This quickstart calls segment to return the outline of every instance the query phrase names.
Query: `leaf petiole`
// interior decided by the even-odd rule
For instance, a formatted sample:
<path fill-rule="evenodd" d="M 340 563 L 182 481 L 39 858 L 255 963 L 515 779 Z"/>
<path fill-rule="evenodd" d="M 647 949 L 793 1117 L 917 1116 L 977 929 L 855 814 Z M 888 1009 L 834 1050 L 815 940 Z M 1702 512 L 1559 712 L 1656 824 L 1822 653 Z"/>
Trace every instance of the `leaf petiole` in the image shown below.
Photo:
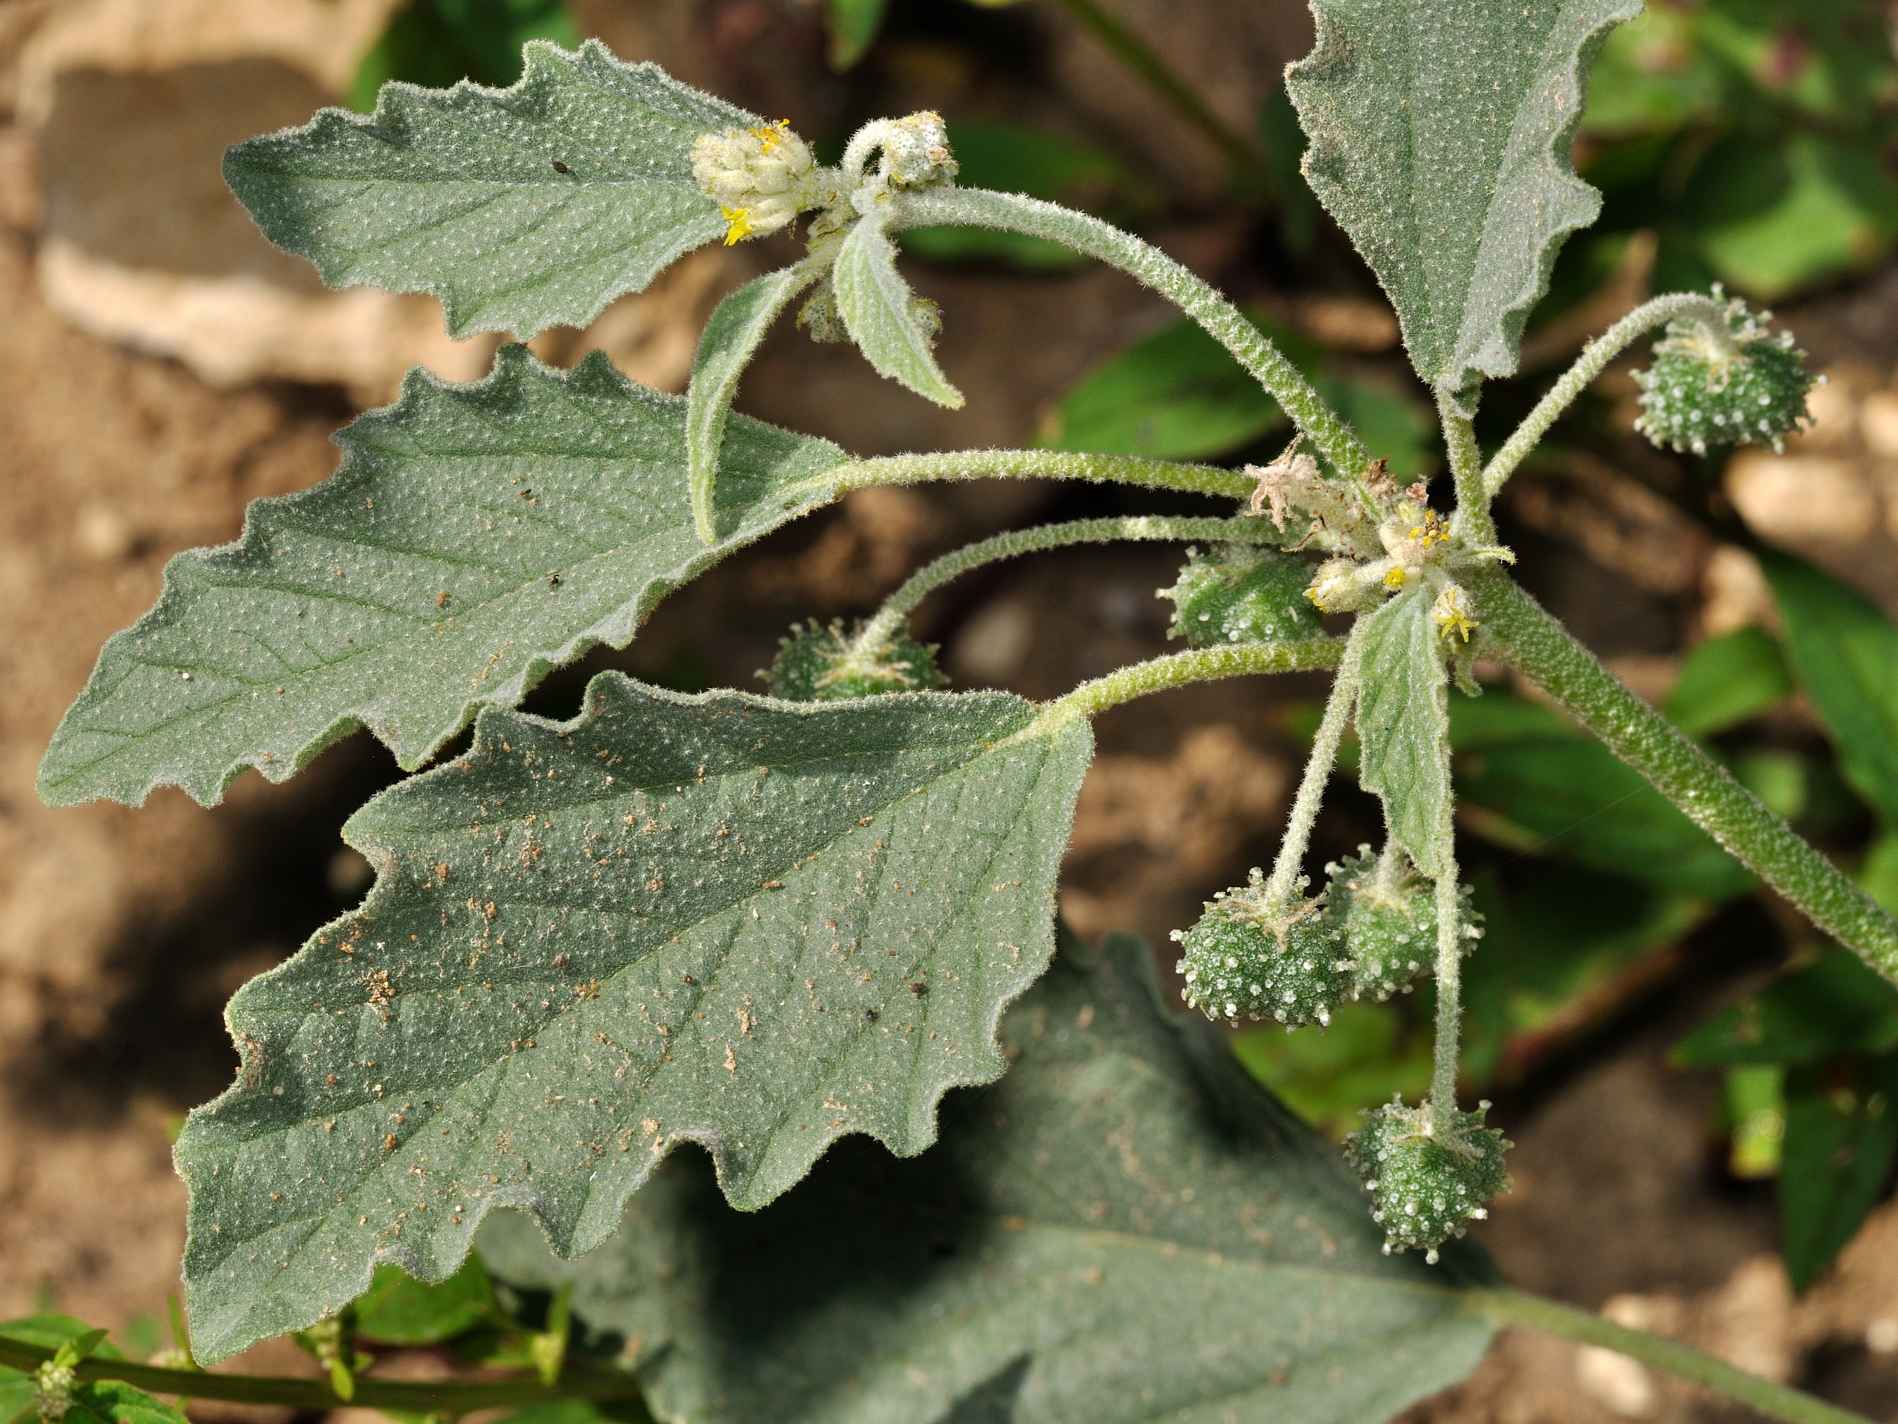
<path fill-rule="evenodd" d="M 1128 516 L 1077 520 L 1005 532 L 952 551 L 923 566 L 889 596 L 874 616 L 867 620 L 854 643 L 860 651 L 874 648 L 896 634 L 924 599 L 959 576 L 983 566 L 1032 553 L 1086 544 L 1121 542 L 1205 540 L 1264 545 L 1282 544 L 1287 536 L 1264 518 L 1243 516 L 1230 518 L 1151 516 Z"/>
<path fill-rule="evenodd" d="M 972 188 L 941 188 L 905 193 L 893 203 L 890 228 L 932 225 L 979 226 L 1052 241 L 1120 270 L 1167 298 L 1217 340 L 1274 398 L 1341 477 L 1352 484 L 1367 513 L 1376 516 L 1377 506 L 1362 477 L 1371 457 L 1358 435 L 1323 399 L 1297 367 L 1222 294 L 1179 262 L 1142 240 L 1092 216 L 1026 196 Z"/>

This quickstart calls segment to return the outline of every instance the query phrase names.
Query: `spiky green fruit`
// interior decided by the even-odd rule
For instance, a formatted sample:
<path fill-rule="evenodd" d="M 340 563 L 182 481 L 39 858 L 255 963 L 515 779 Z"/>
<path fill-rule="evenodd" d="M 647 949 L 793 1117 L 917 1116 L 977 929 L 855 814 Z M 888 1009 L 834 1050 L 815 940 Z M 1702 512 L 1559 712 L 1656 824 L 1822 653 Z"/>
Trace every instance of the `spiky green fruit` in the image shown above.
<path fill-rule="evenodd" d="M 1183 999 L 1215 1022 L 1274 1020 L 1292 1028 L 1312 1023 L 1329 1024 L 1332 1009 L 1349 993 L 1351 962 L 1342 955 L 1338 933 L 1319 902 L 1296 897 L 1282 903 L 1267 895 L 1261 871 L 1253 869 L 1248 885 L 1220 892 L 1190 929 L 1171 934 L 1183 952 L 1175 967 L 1184 979 Z"/>
<path fill-rule="evenodd" d="M 765 677 L 772 695 L 794 702 L 830 701 L 892 693 L 935 689 L 946 684 L 937 667 L 934 646 L 922 644 L 900 634 L 869 648 L 857 646 L 858 627 L 847 630 L 840 622 L 822 626 L 814 620 L 795 627 L 780 643 L 779 651 Z"/>
<path fill-rule="evenodd" d="M 1654 349 L 1652 367 L 1635 373 L 1641 412 L 1634 425 L 1657 447 L 1698 454 L 1742 443 L 1763 443 L 1782 450 L 1784 438 L 1808 421 L 1807 396 L 1817 379 L 1805 368 L 1805 353 L 1795 346 L 1790 332 L 1772 332 L 1765 313 L 1755 315 L 1736 299 L 1726 307 L 1724 330 L 1697 319 L 1672 321 Z"/>
<path fill-rule="evenodd" d="M 1464 1236 L 1468 1221 L 1486 1219 L 1488 1203 L 1509 1187 L 1504 1155 L 1511 1145 L 1498 1130 L 1484 1126 L 1489 1103 L 1482 1101 L 1474 1112 L 1454 1112 L 1447 1138 L 1435 1135 L 1428 1105 L 1413 1108 L 1397 1100 L 1367 1112 L 1365 1124 L 1347 1139 L 1345 1152 L 1373 1201 L 1372 1218 L 1386 1230 L 1385 1252 L 1423 1249 L 1427 1263 L 1436 1264 L 1439 1247 L 1450 1238 Z"/>
<path fill-rule="evenodd" d="M 1383 1002 L 1400 992 L 1407 992 L 1434 967 L 1437 950 L 1437 919 L 1434 884 L 1420 876 L 1400 854 L 1385 863 L 1363 844 L 1356 855 L 1327 865 L 1326 909 L 1336 925 L 1345 956 L 1353 963 L 1351 998 Z M 1482 917 L 1473 909 L 1470 886 L 1459 886 L 1459 931 L 1463 954 L 1469 954 L 1482 934 Z"/>
<path fill-rule="evenodd" d="M 1312 571 L 1306 561 L 1271 548 L 1229 544 L 1204 553 L 1192 548 L 1174 584 L 1158 593 L 1176 606 L 1168 633 L 1200 648 L 1228 643 L 1291 640 L 1314 637 L 1323 631 L 1319 615 L 1305 595 Z"/>

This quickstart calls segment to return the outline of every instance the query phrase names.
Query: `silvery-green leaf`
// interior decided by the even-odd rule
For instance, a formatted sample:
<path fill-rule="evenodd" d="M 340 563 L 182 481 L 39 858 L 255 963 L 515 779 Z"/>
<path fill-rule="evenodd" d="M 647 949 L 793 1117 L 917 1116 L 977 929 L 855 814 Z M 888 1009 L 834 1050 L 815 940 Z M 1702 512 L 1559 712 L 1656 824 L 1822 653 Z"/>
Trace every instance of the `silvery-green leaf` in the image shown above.
<path fill-rule="evenodd" d="M 1003 1008 L 1042 973 L 1053 951 L 1052 892 L 1092 739 L 1085 719 L 1042 723 L 1034 706 L 1008 694 L 904 694 L 813 707 L 726 692 L 683 698 L 607 672 L 590 683 L 583 715 L 564 725 L 493 708 L 480 715 L 471 751 L 372 800 L 344 829 L 379 872 L 364 906 L 317 933 L 294 958 L 240 990 L 226 1013 L 242 1062 L 236 1084 L 186 1121 L 176 1155 L 191 1193 L 185 1275 L 195 1348 L 207 1360 L 316 1320 L 362 1293 L 377 1262 L 393 1261 L 422 1281 L 448 1277 L 492 1206 L 531 1209 L 562 1255 L 591 1251 L 617 1229 L 628 1198 L 675 1145 L 704 1146 L 731 1203 L 756 1208 L 792 1186 L 837 1137 L 861 1132 L 908 1156 L 935 1140 L 937 1102 L 948 1087 L 993 1081 L 1006 1064 L 994 1035 Z"/>
<path fill-rule="evenodd" d="M 1312 0 L 1318 38 L 1312 53 L 1288 70 L 1287 87 L 1311 144 L 1303 164 L 1310 184 L 1373 269 L 1395 307 L 1413 365 L 1425 380 L 1472 411 L 1475 380 L 1514 373 L 1522 330 L 1567 235 L 1594 222 L 1601 196 L 1573 173 L 1569 146 L 1582 111 L 1586 65 L 1610 28 L 1640 12 L 1638 0 Z"/>
<path fill-rule="evenodd" d="M 916 297 L 896 267 L 896 247 L 881 223 L 865 218 L 848 230 L 838 253 L 832 276 L 838 308 L 849 334 L 878 373 L 947 408 L 960 409 L 965 397 L 946 379 L 933 354 L 933 334 L 919 317 Z"/>
<path fill-rule="evenodd" d="M 718 539 L 714 503 L 717 468 L 727 420 L 742 375 L 768 330 L 789 303 L 821 275 L 820 269 L 802 263 L 758 277 L 726 296 L 712 314 L 699 340 L 687 393 L 686 447 L 693 518 L 701 542 L 711 546 Z"/>
<path fill-rule="evenodd" d="M 1364 616 L 1360 689 L 1356 723 L 1361 746 L 1360 782 L 1383 800 L 1390 831 L 1425 875 L 1436 878 L 1450 871 L 1453 850 L 1444 837 L 1452 798 L 1447 703 L 1448 678 L 1428 591 L 1419 586 L 1396 596 Z"/>
<path fill-rule="evenodd" d="M 727 553 L 832 497 L 828 472 L 846 459 L 837 446 L 739 417 L 727 428 L 718 498 L 723 541 L 708 550 L 695 536 L 686 477 L 684 401 L 633 386 L 597 354 L 568 374 L 541 365 L 523 347 L 504 347 L 486 380 L 458 386 L 412 371 L 396 404 L 365 415 L 336 436 L 345 456 L 334 476 L 307 492 L 255 502 L 238 542 L 173 558 L 156 607 L 105 645 L 91 679 L 59 727 L 38 773 L 40 796 L 53 805 L 104 797 L 136 805 L 158 784 L 176 784 L 207 805 L 248 765 L 280 782 L 357 726 L 367 726 L 410 769 L 430 758 L 486 704 L 513 705 L 548 672 L 599 643 L 623 647 L 662 596 Z"/>
<path fill-rule="evenodd" d="M 581 1318 L 638 1342 L 655 1415 L 696 1424 L 954 1424 L 1007 1420 L 1015 1424 L 1221 1424 L 1371 1424 L 1460 1379 L 1481 1357 L 1492 1328 L 1459 1306 L 1460 1289 L 1487 1274 L 1479 1254 L 1456 1244 L 1433 1269 L 1413 1255 L 1385 1257 L 1362 1190 L 1331 1149 L 1248 1078 L 1219 1036 L 1157 1008 L 1147 947 L 1118 938 L 1097 955 L 1068 942 L 1043 980 L 1009 1014 L 1002 1033 L 1014 1065 L 1000 1084 L 946 1100 L 942 1142 L 914 1164 L 843 1145 L 788 1197 L 754 1216 L 729 1212 L 694 1159 L 674 1161 L 634 1200 L 618 1239 L 574 1264 L 553 1262 L 533 1225 L 508 1214 L 484 1229 L 480 1249 L 499 1275 L 531 1285 L 570 1279 Z"/>
<path fill-rule="evenodd" d="M 678 255 L 717 237 L 726 226 L 717 206 L 693 181 L 689 151 L 704 132 L 761 123 L 757 116 L 676 82 L 653 64 L 624 65 L 596 40 L 571 53 L 543 40 L 527 43 L 521 81 L 502 91 L 465 82 L 443 91 L 396 82 L 384 86 L 373 116 L 326 108 L 304 126 L 237 144 L 225 157 L 225 179 L 272 242 L 313 262 L 330 286 L 372 285 L 439 296 L 450 334 L 508 330 L 525 339 L 552 325 L 586 325 L 616 296 L 641 289 Z"/>

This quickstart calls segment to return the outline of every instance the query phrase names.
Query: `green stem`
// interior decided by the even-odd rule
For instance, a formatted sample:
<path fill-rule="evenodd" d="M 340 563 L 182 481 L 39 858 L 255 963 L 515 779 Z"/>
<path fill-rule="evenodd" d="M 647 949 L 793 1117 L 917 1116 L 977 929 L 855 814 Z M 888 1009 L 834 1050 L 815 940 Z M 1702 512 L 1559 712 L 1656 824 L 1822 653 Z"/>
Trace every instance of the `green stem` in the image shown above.
<path fill-rule="evenodd" d="M 358 1377 L 351 1400 L 340 1399 L 325 1380 L 259 1376 L 161 1367 L 93 1356 L 75 1366 L 80 1381 L 115 1380 L 155 1394 L 324 1411 L 351 1405 L 408 1412 L 459 1414 L 489 1408 L 515 1408 L 576 1400 L 634 1402 L 643 1396 L 637 1377 L 629 1372 L 568 1364 L 557 1387 L 551 1388 L 532 1375 L 473 1381 L 410 1382 Z M 31 1372 L 54 1356 L 55 1350 L 0 1336 L 0 1366 Z"/>
<path fill-rule="evenodd" d="M 1527 1327 L 1583 1344 L 1602 1347 L 1751 1407 L 1767 1418 L 1794 1424 L 1873 1424 L 1869 1419 L 1744 1371 L 1699 1350 L 1659 1336 L 1613 1324 L 1600 1316 L 1532 1295 L 1504 1289 L 1474 1289 L 1463 1294 L 1465 1308 L 1499 1325 Z"/>
<path fill-rule="evenodd" d="M 1436 1019 L 1429 1107 L 1433 1133 L 1439 1142 L 1452 1142 L 1456 1121 L 1456 1093 L 1460 1046 L 1460 976 L 1462 952 L 1462 928 L 1457 872 L 1453 852 L 1446 852 L 1450 860 L 1445 874 L 1434 882 L 1434 901 L 1437 926 L 1436 967 Z M 1452 828 L 1442 831 L 1446 847 L 1451 845 Z M 1446 799 L 1444 821 L 1452 820 Z"/>
<path fill-rule="evenodd" d="M 1360 683 L 1364 619 L 1355 620 L 1344 648 L 1339 669 L 1321 718 L 1265 892 L 1268 906 L 1288 906 L 1300 889 L 1299 879 L 1311 835 L 1344 733 L 1350 722 Z"/>
<path fill-rule="evenodd" d="M 1129 456 L 1047 450 L 988 449 L 982 450 L 894 455 L 853 460 L 783 488 L 781 494 L 787 503 L 799 503 L 809 491 L 823 491 L 835 498 L 868 487 L 986 479 L 1061 479 L 1120 484 L 1237 499 L 1248 498 L 1257 483 L 1254 477 L 1216 467 Z"/>
<path fill-rule="evenodd" d="M 1333 669 L 1340 665 L 1347 640 L 1341 638 L 1320 637 L 1292 642 L 1236 643 L 1178 653 L 1127 666 L 1081 685 L 1069 693 L 1045 705 L 1040 718 L 1020 735 L 1038 732 L 1082 716 L 1091 716 L 1146 695 L 1208 681 L 1243 676 Z"/>
<path fill-rule="evenodd" d="M 1319 395 L 1302 374 L 1228 299 L 1191 271 L 1150 244 L 1094 217 L 1022 195 L 967 188 L 934 188 L 905 193 L 896 200 L 902 206 L 891 218 L 892 228 L 931 225 L 976 226 L 1037 237 L 1060 244 L 1123 271 L 1170 300 L 1218 341 L 1275 399 L 1341 477 L 1352 483 L 1367 513 L 1376 516 L 1376 504 L 1362 477 L 1370 457 L 1356 433 Z"/>
<path fill-rule="evenodd" d="M 1700 294 L 1673 294 L 1652 299 L 1620 319 L 1599 337 L 1590 343 L 1491 459 L 1481 478 L 1486 495 L 1492 499 L 1557 419 L 1601 372 L 1636 340 L 1673 320 L 1700 318 L 1712 331 L 1726 332 L 1726 304 Z"/>
<path fill-rule="evenodd" d="M 1228 159 L 1236 188 L 1259 187 L 1269 163 L 1259 149 L 1212 111 L 1189 82 L 1172 70 L 1150 45 L 1090 0 L 1061 0 L 1068 12 L 1122 63 L 1186 120 L 1207 136 Z"/>
<path fill-rule="evenodd" d="M 1481 626 L 1495 651 L 1549 693 L 1555 701 L 1734 856 L 1826 932 L 1894 983 L 1898 983 L 1898 919 L 1893 918 L 1677 727 L 1623 685 L 1555 619 L 1500 571 L 1490 570 L 1471 580 Z"/>
<path fill-rule="evenodd" d="M 1458 413 L 1445 395 L 1439 391 L 1438 406 L 1456 494 L 1455 524 L 1459 533 L 1470 543 L 1487 546 L 1497 543 L 1496 529 L 1490 511 L 1490 497 L 1484 486 L 1481 455 L 1474 433 L 1473 422 Z"/>
<path fill-rule="evenodd" d="M 1221 541 L 1268 545 L 1284 543 L 1286 536 L 1265 519 L 1254 517 L 1219 518 L 1203 517 L 1129 516 L 1078 520 L 1006 532 L 947 553 L 918 570 L 890 596 L 856 636 L 855 648 L 873 649 L 896 633 L 927 596 L 962 574 L 986 565 L 1031 553 L 1084 544 L 1123 541 Z"/>

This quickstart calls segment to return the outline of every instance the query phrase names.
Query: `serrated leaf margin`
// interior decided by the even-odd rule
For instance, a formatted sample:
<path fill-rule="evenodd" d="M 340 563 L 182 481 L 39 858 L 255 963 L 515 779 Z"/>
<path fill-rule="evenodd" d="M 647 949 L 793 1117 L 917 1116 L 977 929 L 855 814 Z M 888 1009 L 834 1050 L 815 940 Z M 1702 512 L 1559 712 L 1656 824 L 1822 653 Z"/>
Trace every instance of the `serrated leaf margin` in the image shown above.
<path fill-rule="evenodd" d="M 217 1098 L 191 1110 L 173 1148 L 173 1166 L 194 1198 L 193 1173 L 186 1160 L 193 1122 L 265 1091 L 250 1061 L 264 1041 L 251 1032 L 245 996 L 255 986 L 283 975 L 290 965 L 325 946 L 351 922 L 372 921 L 386 902 L 408 891 L 395 873 L 396 849 L 380 842 L 364 826 L 378 807 L 421 783 L 456 777 L 481 754 L 505 740 L 507 729 L 528 726 L 565 736 L 608 709 L 608 698 L 635 693 L 687 708 L 725 700 L 813 718 L 838 715 L 849 703 L 801 704 L 730 690 L 685 695 L 639 683 L 621 673 L 608 670 L 588 682 L 581 714 L 566 723 L 496 706 L 484 708 L 476 720 L 473 745 L 462 756 L 398 783 L 359 808 L 344 825 L 342 838 L 375 866 L 378 876 L 359 908 L 319 928 L 295 955 L 248 982 L 228 1003 L 223 1021 L 241 1062 L 236 1078 Z M 714 1130 L 672 1129 L 608 1214 L 614 1224 L 593 1235 L 577 1231 L 563 1238 L 545 1214 L 546 1199 L 528 1184 L 490 1190 L 466 1208 L 453 1233 L 455 1257 L 437 1272 L 397 1239 L 362 1262 L 346 1300 L 367 1291 L 377 1265 L 391 1262 L 419 1281 L 432 1284 L 448 1279 L 466 1259 L 478 1227 L 496 1206 L 517 1209 L 529 1214 L 556 1255 L 567 1260 L 592 1251 L 615 1233 L 626 1203 L 678 1143 L 693 1142 L 710 1156 L 721 1191 L 738 1210 L 761 1208 L 777 1195 L 735 1195 L 725 1152 Z M 1013 993 L 996 997 L 985 1016 L 982 1033 L 988 1059 L 966 1076 L 951 1074 L 929 1085 L 920 1103 L 927 1122 L 914 1141 L 893 1143 L 866 1129 L 830 1130 L 798 1171 L 800 1179 L 839 1139 L 865 1135 L 899 1156 L 917 1156 L 937 1141 L 941 1101 L 951 1088 L 980 1086 L 999 1080 L 1008 1066 L 1000 1031 L 1007 1009 L 1036 983 L 1053 960 L 1058 940 L 1052 888 L 1042 928 L 1034 943 L 1020 945 L 1022 966 L 1033 966 Z M 1022 724 L 1010 735 L 983 747 L 982 756 L 1031 736 L 1079 738 L 1075 748 L 1084 772 L 1093 755 L 1092 727 L 1086 718 L 1037 719 L 1035 705 L 1006 692 L 952 693 L 917 692 L 885 695 L 877 701 L 921 701 L 951 697 L 1019 704 Z M 215 1363 L 262 1339 L 312 1324 L 344 1302 L 314 1303 L 295 1320 L 280 1319 L 220 1336 L 202 1329 L 187 1276 L 186 1294 L 194 1325 L 194 1350 L 202 1363 Z M 1047 882 L 1054 886 L 1069 837 L 1042 844 Z M 1062 823 L 1071 827 L 1084 775 L 1077 775 L 1061 807 Z M 200 1225 L 194 1215 L 188 1215 L 187 1262 Z"/>
<path fill-rule="evenodd" d="M 1528 281 L 1500 303 L 1497 325 L 1472 345 L 1461 335 L 1455 345 L 1469 351 L 1457 370 L 1433 374 L 1419 369 L 1419 374 L 1466 419 L 1475 416 L 1475 390 L 1482 377 L 1505 378 L 1517 372 L 1521 337 L 1533 308 L 1547 292 L 1555 261 L 1567 237 L 1594 224 L 1601 210 L 1602 194 L 1577 175 L 1571 160 L 1572 145 L 1582 118 L 1588 68 L 1613 27 L 1640 15 L 1644 0 L 1621 0 L 1584 34 L 1560 71 L 1561 89 L 1552 95 L 1567 116 L 1537 155 L 1548 189 L 1562 194 L 1568 202 L 1544 212 L 1544 226 L 1534 239 L 1539 250 Z M 1310 94 L 1323 85 L 1348 81 L 1353 62 L 1353 43 L 1331 13 L 1340 0 L 1308 0 L 1316 31 L 1312 52 L 1286 66 L 1285 81 L 1309 141 L 1300 169 L 1327 212 L 1339 222 L 1374 273 L 1404 328 L 1406 351 L 1415 351 L 1405 312 L 1392 293 L 1375 254 L 1346 222 L 1339 197 L 1358 187 L 1346 164 L 1350 141 L 1315 129 L 1300 88 Z M 1404 6 L 1410 0 L 1382 0 Z"/>
<path fill-rule="evenodd" d="M 183 571 L 214 560 L 243 560 L 263 552 L 275 520 L 355 472 L 353 442 L 366 439 L 380 421 L 396 418 L 420 393 L 475 393 L 498 387 L 523 375 L 550 379 L 564 385 L 609 379 L 640 399 L 683 413 L 686 398 L 649 390 L 622 375 L 601 350 L 592 352 L 570 370 L 546 365 L 522 345 L 502 346 L 488 374 L 471 382 L 450 381 L 418 366 L 407 373 L 396 401 L 363 414 L 330 436 L 344 454 L 336 469 L 316 486 L 288 494 L 257 499 L 247 507 L 239 537 L 225 544 L 183 550 L 166 562 L 158 599 L 134 624 L 112 635 L 104 644 L 82 689 L 60 721 L 38 768 L 36 788 L 44 804 L 58 807 L 103 797 L 98 792 L 67 798 L 48 774 L 53 752 L 68 724 L 107 694 L 98 681 L 109 660 L 177 617 L 189 592 Z M 280 783 L 303 771 L 323 751 L 358 730 L 366 730 L 394 753 L 404 771 L 423 765 L 470 725 L 484 706 L 514 706 L 551 672 L 597 647 L 625 648 L 655 607 L 672 591 L 737 550 L 834 498 L 834 486 L 812 486 L 810 497 L 743 535 L 705 549 L 683 567 L 677 580 L 655 579 L 628 594 L 617 615 L 528 660 L 517 673 L 480 696 L 465 700 L 451 724 L 425 739 L 405 743 L 397 730 L 381 720 L 349 714 L 337 718 L 285 757 L 263 748 L 211 774 L 151 775 L 121 803 L 138 808 L 159 786 L 176 785 L 201 806 L 214 806 L 244 770 L 255 769 L 268 781 Z M 840 467 L 850 456 L 830 442 L 799 434 L 816 447 L 830 446 Z"/>
<path fill-rule="evenodd" d="M 399 107 L 406 103 L 438 106 L 464 99 L 523 102 L 532 99 L 535 88 L 557 63 L 573 69 L 602 64 L 628 75 L 657 78 L 662 86 L 718 111 L 728 127 L 755 128 L 765 121 L 757 115 L 677 81 L 655 62 L 625 63 L 596 38 L 587 39 L 571 52 L 550 40 L 536 38 L 523 45 L 523 75 L 514 85 L 498 89 L 466 78 L 443 90 L 397 80 L 389 81 L 379 90 L 374 111 L 366 116 L 337 106 L 324 107 L 303 124 L 251 137 L 227 150 L 221 168 L 223 179 L 272 246 L 311 262 L 329 289 L 363 286 L 430 295 L 442 303 L 445 331 L 456 339 L 486 332 L 512 333 L 524 341 L 554 326 L 588 327 L 618 297 L 644 290 L 654 275 L 686 252 L 715 240 L 728 226 L 713 199 L 705 198 L 706 212 L 698 228 L 682 232 L 667 255 L 647 274 L 607 285 L 593 303 L 570 320 L 551 320 L 529 328 L 515 326 L 503 319 L 480 317 L 481 298 L 459 299 L 441 279 L 421 279 L 413 285 L 389 287 L 370 277 L 351 278 L 342 268 L 347 264 L 325 260 L 272 234 L 239 190 L 238 157 L 249 146 L 273 141 L 316 140 L 328 128 L 399 131 Z"/>

